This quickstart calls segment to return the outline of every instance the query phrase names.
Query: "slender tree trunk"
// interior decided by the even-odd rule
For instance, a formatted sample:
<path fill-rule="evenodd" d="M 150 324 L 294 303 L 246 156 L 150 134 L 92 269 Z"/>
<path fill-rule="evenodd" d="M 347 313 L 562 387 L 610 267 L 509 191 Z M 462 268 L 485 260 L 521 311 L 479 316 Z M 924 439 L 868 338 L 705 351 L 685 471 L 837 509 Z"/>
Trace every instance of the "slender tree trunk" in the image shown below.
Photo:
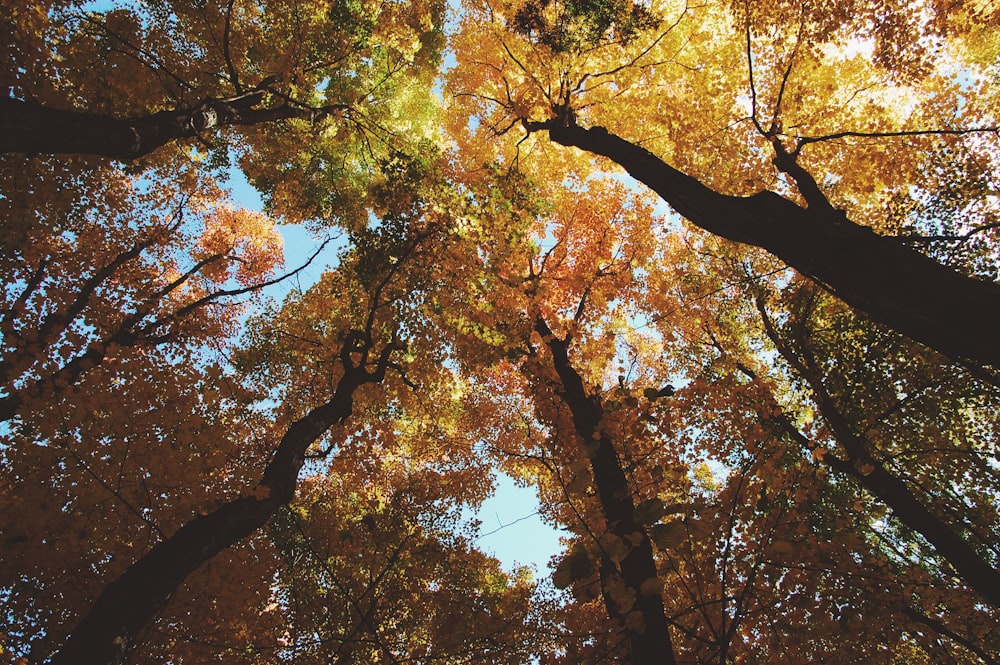
<path fill-rule="evenodd" d="M 259 91 L 238 97 L 219 100 L 209 99 L 194 107 L 164 111 L 137 118 L 120 118 L 85 112 L 53 108 L 12 98 L 0 98 L 0 153 L 53 154 L 69 153 L 94 155 L 128 160 L 143 156 L 172 141 L 189 138 L 227 126 L 259 124 L 284 119 L 300 118 L 316 120 L 330 114 L 337 106 L 316 110 L 288 105 L 258 109 L 253 107 L 261 101 L 264 93 Z"/>
<path fill-rule="evenodd" d="M 585 128 L 553 122 L 527 124 L 530 130 L 547 129 L 552 141 L 607 157 L 626 169 L 634 177 L 651 188 L 686 219 L 706 231 L 734 241 L 761 247 L 875 320 L 933 348 L 955 360 L 967 359 L 1000 369 L 1000 285 L 963 275 L 896 241 L 848 220 L 843 214 L 828 207 L 804 208 L 768 190 L 749 197 L 726 196 L 710 189 L 696 179 L 677 170 L 648 151 L 606 131 L 603 127 Z"/>
<path fill-rule="evenodd" d="M 562 397 L 572 413 L 575 430 L 590 461 L 599 499 L 609 531 L 631 547 L 628 553 L 618 564 L 621 576 L 628 588 L 635 593 L 635 606 L 624 611 L 614 611 L 612 616 L 622 622 L 630 647 L 631 665 L 674 665 L 676 661 L 659 586 L 647 584 L 658 577 L 651 543 L 644 529 L 635 522 L 635 508 L 628 482 L 612 442 L 608 436 L 600 431 L 601 408 L 596 399 L 587 395 L 582 379 L 569 362 L 567 341 L 556 338 L 543 320 L 539 319 L 535 327 L 551 351 L 555 368 L 564 389 Z M 614 571 L 608 571 L 608 561 L 601 561 L 602 584 Z M 640 612 L 641 622 L 627 622 L 624 617 L 633 612 Z M 610 613 L 617 605 L 615 599 L 605 596 L 605 603 Z"/>
<path fill-rule="evenodd" d="M 991 654 L 969 639 L 957 633 L 941 622 L 928 616 L 921 611 L 909 606 L 904 606 L 902 609 L 905 614 L 916 622 L 929 627 L 939 634 L 947 637 L 951 640 L 969 650 L 981 659 L 985 665 L 1000 665 L 1000 662 Z"/>
<path fill-rule="evenodd" d="M 844 438 L 838 434 L 838 439 L 848 452 L 849 460 L 843 460 L 830 455 L 822 460 L 832 468 L 852 477 L 873 495 L 886 504 L 892 510 L 892 515 L 909 528 L 923 536 L 933 547 L 935 552 L 948 562 L 962 580 L 986 601 L 996 607 L 1000 607 L 1000 571 L 989 564 L 964 539 L 920 502 L 905 484 L 870 456 L 856 449 L 856 444 L 844 444 Z M 822 415 L 829 422 L 831 418 L 827 410 L 822 410 Z"/>
<path fill-rule="evenodd" d="M 841 459 L 830 453 L 823 456 L 821 461 L 832 468 L 853 478 L 874 496 L 886 504 L 897 519 L 929 542 L 937 554 L 947 561 L 968 587 L 974 590 L 986 601 L 1000 608 L 1000 571 L 993 566 L 948 524 L 927 508 L 901 479 L 889 471 L 872 453 L 873 448 L 866 438 L 857 434 L 807 358 L 802 358 L 777 332 L 762 303 L 758 300 L 757 305 L 767 334 L 780 354 L 808 384 L 813 393 L 823 419 L 828 423 L 836 439 L 847 455 L 847 459 Z M 779 420 L 786 431 L 808 449 L 812 447 L 806 438 L 782 412 Z M 749 376 L 754 377 L 752 372 L 744 370 Z M 775 410 L 781 412 L 780 408 L 775 404 Z"/>
<path fill-rule="evenodd" d="M 322 436 L 331 426 L 348 418 L 351 413 L 354 391 L 362 384 L 380 382 L 384 377 L 390 353 L 399 346 L 394 342 L 384 347 L 376 370 L 370 371 L 350 360 L 351 351 L 363 350 L 367 357 L 367 347 L 345 345 L 341 355 L 346 370 L 331 400 L 316 408 L 290 426 L 283 436 L 253 495 L 240 497 L 203 516 L 193 519 L 134 563 L 117 579 L 108 585 L 70 635 L 61 649 L 48 662 L 52 665 L 118 665 L 129 648 L 134 645 L 142 629 L 159 614 L 177 589 L 191 573 L 220 552 L 247 537 L 263 526 L 279 508 L 292 500 L 308 447 Z"/>

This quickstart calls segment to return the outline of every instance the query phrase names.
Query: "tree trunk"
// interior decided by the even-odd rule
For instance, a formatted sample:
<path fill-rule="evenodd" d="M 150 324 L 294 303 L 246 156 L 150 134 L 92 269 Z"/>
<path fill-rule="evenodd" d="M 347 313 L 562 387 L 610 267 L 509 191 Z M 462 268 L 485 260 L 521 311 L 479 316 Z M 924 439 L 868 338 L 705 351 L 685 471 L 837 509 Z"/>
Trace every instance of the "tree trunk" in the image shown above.
<path fill-rule="evenodd" d="M 911 490 L 902 479 L 892 474 L 873 453 L 874 448 L 863 435 L 858 435 L 808 359 L 802 358 L 777 332 L 761 301 L 757 300 L 757 308 L 761 315 L 765 331 L 779 353 L 806 382 L 812 391 L 821 415 L 828 424 L 836 439 L 847 455 L 847 459 L 842 459 L 829 452 L 822 457 L 822 462 L 834 469 L 853 478 L 874 496 L 887 505 L 899 521 L 926 539 L 937 554 L 947 561 L 968 587 L 974 590 L 988 603 L 1000 608 L 1000 571 L 993 566 L 948 524 L 932 512 Z M 774 402 L 773 406 L 784 429 L 806 449 L 812 448 L 806 438 Z M 753 373 L 745 369 L 745 373 L 757 380 Z"/>
<path fill-rule="evenodd" d="M 1000 570 L 995 569 L 974 550 L 971 545 L 921 503 L 901 480 L 888 472 L 877 460 L 854 449 L 854 445 L 844 444 L 849 460 L 836 459 L 832 454 L 826 456 L 823 461 L 835 470 L 850 476 L 891 509 L 892 515 L 909 528 L 923 536 L 932 546 L 935 552 L 948 562 L 963 582 L 978 593 L 985 601 L 1000 608 Z M 830 417 L 826 411 L 821 411 L 823 417 L 829 421 Z M 843 438 L 838 435 L 838 440 L 843 444 Z"/>
<path fill-rule="evenodd" d="M 193 519 L 130 566 L 121 576 L 106 587 L 57 653 L 49 661 L 50 665 L 75 665 L 82 663 L 97 665 L 117 665 L 135 642 L 142 629 L 159 614 L 176 590 L 192 572 L 220 552 L 250 535 L 263 526 L 278 509 L 292 501 L 308 447 L 333 425 L 348 418 L 351 413 L 354 391 L 362 384 L 380 382 L 384 377 L 391 351 L 400 347 L 394 342 L 383 348 L 376 370 L 370 371 L 350 360 L 350 351 L 361 349 L 367 355 L 367 347 L 345 345 L 340 355 L 346 369 L 331 400 L 316 408 L 290 426 L 282 438 L 253 495 L 240 497 L 203 516 Z"/>
<path fill-rule="evenodd" d="M 254 125 L 277 120 L 297 118 L 317 120 L 327 115 L 339 106 L 315 110 L 287 105 L 261 109 L 251 108 L 262 100 L 264 93 L 257 91 L 239 97 L 219 100 L 209 99 L 194 107 L 158 112 L 147 116 L 125 119 L 85 112 L 53 108 L 12 98 L 0 98 L 0 152 L 29 154 L 87 154 L 129 160 L 143 156 L 172 141 L 189 138 L 226 126 Z"/>
<path fill-rule="evenodd" d="M 626 169 L 634 177 L 651 188 L 686 219 L 706 231 L 736 242 L 762 247 L 871 318 L 933 348 L 955 360 L 967 359 L 1000 369 L 1000 285 L 966 276 L 892 239 L 876 235 L 871 229 L 854 223 L 837 211 L 818 207 L 806 209 L 768 190 L 749 197 L 726 196 L 710 189 L 696 179 L 677 170 L 648 151 L 606 131 L 602 126 L 589 129 L 555 122 L 528 124 L 529 129 L 548 129 L 552 141 L 607 157 Z"/>
<path fill-rule="evenodd" d="M 657 585 L 643 585 L 658 578 L 651 542 L 643 528 L 636 524 L 632 494 L 616 451 L 610 438 L 600 430 L 601 408 L 595 399 L 588 396 L 581 378 L 568 360 L 568 341 L 556 338 L 543 320 L 539 319 L 535 327 L 551 351 L 554 365 L 564 390 L 562 397 L 572 413 L 575 430 L 589 459 L 603 513 L 609 531 L 627 544 L 638 539 L 618 565 L 621 576 L 627 587 L 633 591 L 636 599 L 633 607 L 623 612 L 613 612 L 622 623 L 629 643 L 632 665 L 672 665 L 676 662 L 661 594 Z M 642 619 L 640 624 L 625 623 L 625 616 L 631 612 L 640 612 Z M 609 575 L 607 561 L 601 561 L 602 584 Z M 605 603 L 610 612 L 618 604 L 605 594 Z"/>

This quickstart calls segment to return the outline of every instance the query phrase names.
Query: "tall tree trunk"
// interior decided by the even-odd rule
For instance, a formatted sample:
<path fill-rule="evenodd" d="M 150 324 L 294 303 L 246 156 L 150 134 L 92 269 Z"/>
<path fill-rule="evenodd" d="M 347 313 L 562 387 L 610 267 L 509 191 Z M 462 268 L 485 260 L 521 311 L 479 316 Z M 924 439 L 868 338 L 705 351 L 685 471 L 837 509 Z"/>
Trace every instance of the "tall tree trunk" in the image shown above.
<path fill-rule="evenodd" d="M 659 586 L 650 583 L 658 578 L 651 542 L 644 529 L 635 522 L 635 507 L 627 480 L 612 441 L 600 428 L 602 410 L 596 399 L 587 395 L 582 379 L 568 359 L 568 341 L 556 338 L 543 319 L 537 319 L 535 328 L 551 351 L 555 368 L 563 387 L 562 397 L 571 411 L 576 432 L 590 461 L 600 503 L 609 531 L 632 547 L 618 565 L 624 583 L 635 595 L 635 605 L 623 612 L 618 610 L 613 617 L 622 622 L 629 643 L 632 665 L 674 665 L 676 661 Z M 608 576 L 617 571 L 607 571 L 609 561 L 605 558 L 601 565 L 602 586 Z M 610 612 L 618 603 L 604 591 L 606 605 Z M 626 621 L 625 616 L 633 612 L 640 612 L 641 622 Z"/>
<path fill-rule="evenodd" d="M 1000 285 L 960 274 L 893 239 L 877 235 L 870 229 L 852 222 L 842 213 L 827 206 L 804 208 L 768 190 L 749 197 L 721 195 L 647 151 L 599 127 L 589 128 L 554 121 L 526 124 L 529 130 L 547 129 L 552 141 L 609 158 L 656 192 L 681 215 L 704 230 L 730 240 L 761 247 L 875 320 L 927 345 L 956 360 L 967 359 L 1000 369 Z"/>
<path fill-rule="evenodd" d="M 50 665 L 118 665 L 145 626 L 157 616 L 177 589 L 191 573 L 219 553 L 263 527 L 275 512 L 293 499 L 307 449 L 332 426 L 350 417 L 355 389 L 364 384 L 380 382 L 384 377 L 390 353 L 399 346 L 394 342 L 384 347 L 376 369 L 371 371 L 349 359 L 351 351 L 362 349 L 367 357 L 367 346 L 357 346 L 358 342 L 369 343 L 353 333 L 340 356 L 346 369 L 332 398 L 291 425 L 284 434 L 253 495 L 242 496 L 205 515 L 191 520 L 131 565 L 122 575 L 107 586 L 67 639 L 63 646 L 49 661 Z"/>
<path fill-rule="evenodd" d="M 264 92 L 257 91 L 229 99 L 208 99 L 194 107 L 163 111 L 137 118 L 119 118 L 86 112 L 52 108 L 39 104 L 11 98 L 0 98 L 0 152 L 34 154 L 86 154 L 130 160 L 143 156 L 172 141 L 195 137 L 225 126 L 252 125 L 285 119 L 299 118 L 317 120 L 343 107 L 338 105 L 315 109 L 286 105 L 270 108 L 252 108 L 262 101 Z"/>

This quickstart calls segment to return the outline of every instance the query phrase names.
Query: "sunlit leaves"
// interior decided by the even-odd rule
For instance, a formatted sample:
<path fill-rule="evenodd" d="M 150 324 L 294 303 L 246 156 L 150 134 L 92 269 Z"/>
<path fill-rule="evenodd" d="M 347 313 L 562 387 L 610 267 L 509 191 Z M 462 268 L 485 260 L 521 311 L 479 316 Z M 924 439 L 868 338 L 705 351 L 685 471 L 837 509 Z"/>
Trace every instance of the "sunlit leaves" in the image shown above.
<path fill-rule="evenodd" d="M 540 43 L 556 52 L 576 51 L 594 47 L 604 41 L 611 41 L 626 44 L 634 38 L 638 32 L 656 27 L 658 19 L 644 4 L 623 2 L 580 2 L 572 1 L 563 3 L 541 0 L 526 3 L 518 9 L 513 18 L 512 25 L 515 31 L 537 39 Z"/>
<path fill-rule="evenodd" d="M 380 381 L 358 388 L 350 413 L 307 449 L 303 492 L 268 526 L 191 577 L 133 655 L 140 661 L 302 662 L 423 660 L 568 663 L 628 660 L 625 636 L 651 630 L 643 601 L 661 598 L 680 662 L 959 662 L 997 651 L 994 613 L 872 483 L 888 473 L 986 562 L 997 562 L 996 380 L 980 368 L 958 364 L 873 324 L 767 255 L 708 237 L 662 217 L 652 200 L 585 154 L 551 144 L 539 122 L 606 126 L 723 194 L 743 197 L 767 188 L 806 206 L 800 182 L 773 162 L 786 150 L 848 217 L 970 274 L 996 277 L 996 39 L 985 26 L 997 16 L 978 4 L 836 2 L 814 7 L 791 2 L 469 2 L 456 17 L 440 104 L 433 94 L 445 34 L 443 2 L 234 2 L 157 2 L 85 11 L 73 4 L 7 8 L 2 51 L 8 94 L 45 105 L 124 117 L 188 108 L 200 131 L 125 168 L 91 158 L 9 157 L 0 172 L 3 216 L 2 429 L 5 643 L 45 658 L 108 581 L 193 516 L 208 514 L 234 496 L 265 498 L 269 488 L 253 484 L 287 425 L 335 395 L 350 370 L 385 371 Z M 544 519 L 566 531 L 567 552 L 553 563 L 559 603 L 549 602 L 523 572 L 507 573 L 475 550 L 460 522 L 489 493 L 494 466 L 537 488 Z M 279 301 L 251 310 L 232 302 L 281 268 L 278 221 L 345 229 L 338 261 Z M 213 180 L 234 159 L 266 198 L 266 213 L 241 209 Z M 209 101 L 262 110 L 296 110 L 284 119 L 208 130 Z M 610 517 L 600 474 L 613 466 L 625 478 L 613 498 L 632 508 Z M 649 552 L 656 569 L 626 583 L 624 569 L 639 550 Z M 554 365 L 555 349 L 562 349 L 582 392 L 571 406 L 566 378 Z"/>
<path fill-rule="evenodd" d="M 212 261 L 213 257 L 237 256 L 234 278 L 242 285 L 249 286 L 262 276 L 270 274 L 283 260 L 282 251 L 282 240 L 272 221 L 262 214 L 246 210 L 235 210 L 224 205 L 212 210 L 206 222 L 205 229 L 196 245 L 201 252 L 195 257 L 206 262 L 206 273 L 212 278 L 224 283 L 232 268 L 230 262 Z"/>

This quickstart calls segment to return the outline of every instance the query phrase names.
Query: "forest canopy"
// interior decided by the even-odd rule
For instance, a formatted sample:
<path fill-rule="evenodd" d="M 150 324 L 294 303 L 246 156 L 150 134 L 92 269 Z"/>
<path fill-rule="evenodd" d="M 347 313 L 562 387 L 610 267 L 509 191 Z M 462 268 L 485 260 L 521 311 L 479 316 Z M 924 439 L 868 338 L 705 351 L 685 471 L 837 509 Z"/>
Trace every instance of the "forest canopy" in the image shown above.
<path fill-rule="evenodd" d="M 1000 663 L 1000 7 L 987 1 L 593 0 L 139 0 L 104 2 L 0 0 L 0 259 L 4 283 L 0 303 L 0 663 L 512 663 L 574 664 L 783 663 Z M 479 547 L 470 514 L 490 495 L 499 472 L 537 493 L 542 519 L 563 533 L 562 552 L 544 567 L 509 569 Z M 311 257 L 284 250 L 282 228 L 304 225 L 319 248 Z M 233 196 L 232 181 L 245 178 L 264 200 L 260 210 Z M 321 249 L 336 237 L 336 258 L 320 266 Z"/>

